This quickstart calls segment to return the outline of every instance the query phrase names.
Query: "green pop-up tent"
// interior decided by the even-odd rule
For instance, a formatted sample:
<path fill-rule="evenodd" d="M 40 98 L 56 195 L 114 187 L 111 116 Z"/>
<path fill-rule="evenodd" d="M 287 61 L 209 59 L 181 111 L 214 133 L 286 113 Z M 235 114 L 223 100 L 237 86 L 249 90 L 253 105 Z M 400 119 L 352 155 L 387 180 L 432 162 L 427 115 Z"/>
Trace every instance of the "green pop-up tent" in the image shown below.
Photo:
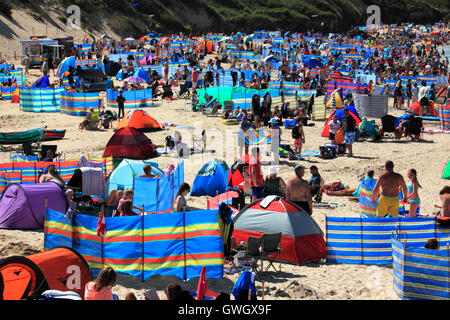
<path fill-rule="evenodd" d="M 450 181 L 450 160 L 448 161 L 443 173 L 442 179 L 449 179 Z"/>

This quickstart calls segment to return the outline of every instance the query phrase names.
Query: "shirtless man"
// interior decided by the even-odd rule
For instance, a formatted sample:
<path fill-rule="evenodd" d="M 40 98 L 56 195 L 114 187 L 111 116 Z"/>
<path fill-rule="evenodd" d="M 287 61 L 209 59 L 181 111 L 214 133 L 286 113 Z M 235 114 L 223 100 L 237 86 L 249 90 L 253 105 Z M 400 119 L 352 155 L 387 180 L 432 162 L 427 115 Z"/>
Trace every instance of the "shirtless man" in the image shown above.
<path fill-rule="evenodd" d="M 286 199 L 293 202 L 302 208 L 312 216 L 312 197 L 309 185 L 307 181 L 303 179 L 305 172 L 305 167 L 301 165 L 297 165 L 295 168 L 296 177 L 291 179 L 287 182 L 286 191 Z"/>
<path fill-rule="evenodd" d="M 40 178 L 39 179 L 39 183 L 55 182 L 58 186 L 60 186 L 64 192 L 68 203 L 72 200 L 74 193 L 75 192 L 71 189 L 66 187 L 66 185 L 63 179 L 60 174 L 56 171 L 56 168 L 54 164 L 52 164 L 47 166 L 47 174 L 42 174 Z"/>
<path fill-rule="evenodd" d="M 152 173 L 152 168 L 150 164 L 146 164 L 143 166 L 144 174 L 139 175 L 139 177 L 156 178 L 157 178 L 157 176 L 153 174 Z"/>
<path fill-rule="evenodd" d="M 440 214 L 441 217 L 450 217 L 450 186 L 445 186 L 440 192 L 440 198 L 442 202 L 441 206 L 434 206 L 441 209 Z"/>
<path fill-rule="evenodd" d="M 376 213 L 377 217 L 384 217 L 389 214 L 393 217 L 398 217 L 399 203 L 399 186 L 402 190 L 403 200 L 404 202 L 406 200 L 407 192 L 407 187 L 403 177 L 399 174 L 393 171 L 394 165 L 392 161 L 387 161 L 385 164 L 385 171 L 378 177 L 377 182 L 373 190 L 372 203 L 375 203 L 378 192 L 381 186 L 381 195 L 378 202 Z"/>

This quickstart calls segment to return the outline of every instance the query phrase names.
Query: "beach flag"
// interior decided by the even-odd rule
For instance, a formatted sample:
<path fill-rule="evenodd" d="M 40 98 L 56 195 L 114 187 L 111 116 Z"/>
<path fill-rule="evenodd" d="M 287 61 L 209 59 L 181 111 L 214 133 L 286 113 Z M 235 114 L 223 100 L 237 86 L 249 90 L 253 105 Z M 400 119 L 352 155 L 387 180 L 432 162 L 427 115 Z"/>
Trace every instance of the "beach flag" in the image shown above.
<path fill-rule="evenodd" d="M 97 225 L 97 235 L 100 236 L 104 236 L 106 233 L 106 225 L 103 212 L 102 212 L 99 217 Z"/>

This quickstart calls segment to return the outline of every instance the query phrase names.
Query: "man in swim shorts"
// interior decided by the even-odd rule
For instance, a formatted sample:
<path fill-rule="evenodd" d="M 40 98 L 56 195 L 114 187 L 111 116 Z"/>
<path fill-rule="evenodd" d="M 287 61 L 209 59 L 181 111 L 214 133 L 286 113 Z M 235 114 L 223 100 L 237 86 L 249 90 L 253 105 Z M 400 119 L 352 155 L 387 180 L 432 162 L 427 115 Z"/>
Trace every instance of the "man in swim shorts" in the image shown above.
<path fill-rule="evenodd" d="M 377 217 L 384 217 L 388 215 L 388 214 L 392 217 L 398 217 L 399 205 L 399 189 L 401 186 L 403 198 L 403 201 L 405 201 L 407 194 L 407 187 L 403 177 L 399 174 L 393 171 L 394 165 L 392 161 L 387 161 L 385 164 L 385 171 L 378 176 L 377 182 L 373 190 L 372 203 L 375 203 L 378 192 L 381 186 L 381 195 L 378 202 L 376 213 Z"/>

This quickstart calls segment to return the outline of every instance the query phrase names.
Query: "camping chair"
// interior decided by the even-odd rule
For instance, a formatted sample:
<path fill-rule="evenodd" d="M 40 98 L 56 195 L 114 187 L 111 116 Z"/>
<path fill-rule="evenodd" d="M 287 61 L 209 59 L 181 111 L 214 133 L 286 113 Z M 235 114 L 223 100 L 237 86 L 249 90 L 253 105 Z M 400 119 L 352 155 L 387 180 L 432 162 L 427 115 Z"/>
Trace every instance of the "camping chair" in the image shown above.
<path fill-rule="evenodd" d="M 396 131 L 396 119 L 394 116 L 390 115 L 387 114 L 381 118 L 382 125 L 382 129 L 384 133 L 395 133 Z"/>
<path fill-rule="evenodd" d="M 409 137 L 411 137 L 411 139 L 420 139 L 420 135 L 422 132 L 423 122 L 421 117 L 414 117 L 410 119 L 408 134 Z"/>
<path fill-rule="evenodd" d="M 234 105 L 233 101 L 224 101 L 223 103 L 222 114 L 224 114 L 228 112 L 232 113 L 233 111 L 233 105 Z"/>
<path fill-rule="evenodd" d="M 186 86 L 186 84 L 181 84 L 179 85 L 180 89 L 178 92 L 176 92 L 177 97 L 183 99 L 189 99 L 191 95 L 190 91 Z"/>
<path fill-rule="evenodd" d="M 197 147 L 201 150 L 202 154 L 206 149 L 206 132 L 207 131 L 203 130 L 200 136 L 193 134 L 192 146 L 195 153 L 196 147 Z"/>
<path fill-rule="evenodd" d="M 279 248 L 281 241 L 282 234 L 280 231 L 279 233 L 267 234 L 263 234 L 261 238 L 262 245 L 262 249 L 261 254 L 263 258 L 268 260 L 269 264 L 269 265 L 265 271 L 268 271 L 271 266 L 273 267 L 276 272 L 278 272 L 278 271 L 273 264 L 273 263 L 278 256 L 281 255 L 281 248 Z M 281 271 L 281 262 L 280 264 L 280 273 Z M 271 259 L 270 255 L 271 256 L 274 255 Z"/>
<path fill-rule="evenodd" d="M 244 258 L 251 261 L 251 267 L 252 271 L 256 273 L 259 271 L 258 268 L 258 262 L 261 258 L 261 254 L 260 250 L 261 244 L 261 238 L 252 237 L 250 236 L 247 241 L 247 249 Z"/>

